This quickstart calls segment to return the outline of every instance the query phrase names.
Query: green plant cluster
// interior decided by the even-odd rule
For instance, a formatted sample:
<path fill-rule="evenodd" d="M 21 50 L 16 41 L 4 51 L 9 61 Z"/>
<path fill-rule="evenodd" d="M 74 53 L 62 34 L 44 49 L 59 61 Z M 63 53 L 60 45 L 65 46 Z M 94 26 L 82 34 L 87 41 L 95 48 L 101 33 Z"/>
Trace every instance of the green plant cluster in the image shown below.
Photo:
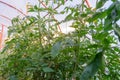
<path fill-rule="evenodd" d="M 120 28 L 118 24 L 117 23 L 120 18 L 120 2 L 116 0 L 112 0 L 112 5 L 106 9 L 102 8 L 104 5 L 108 0 L 101 0 L 97 2 L 96 7 L 95 9 L 88 8 L 84 3 L 84 0 L 82 2 L 82 3 L 73 7 L 65 7 L 63 11 L 59 12 L 56 10 L 52 9 L 50 5 L 48 5 L 49 1 L 50 0 L 45 0 L 44 2 L 50 7 L 48 8 L 43 8 L 40 4 L 33 7 L 29 9 L 29 11 L 38 15 L 34 16 L 28 16 L 22 19 L 18 17 L 14 18 L 12 21 L 12 26 L 9 27 L 8 35 L 8 39 L 6 40 L 6 44 L 0 55 L 1 55 L 0 62 L 0 76 L 6 80 L 120 80 L 120 53 L 119 55 L 120 49 L 119 45 L 120 32 Z M 65 34 L 58 31 L 58 25 L 65 22 L 70 22 L 68 21 L 73 21 L 72 25 L 71 25 L 75 30 L 75 31 Z M 66 18 L 62 21 L 60 22 L 56 22 L 56 20 L 51 16 L 55 15 L 59 15 L 61 14 L 67 14 Z M 53 0 L 54 4 L 58 5 L 60 8 L 60 5 L 65 5 L 64 0 Z M 40 15 L 40 14 L 45 12 L 47 12 L 50 14 L 46 18 Z"/>

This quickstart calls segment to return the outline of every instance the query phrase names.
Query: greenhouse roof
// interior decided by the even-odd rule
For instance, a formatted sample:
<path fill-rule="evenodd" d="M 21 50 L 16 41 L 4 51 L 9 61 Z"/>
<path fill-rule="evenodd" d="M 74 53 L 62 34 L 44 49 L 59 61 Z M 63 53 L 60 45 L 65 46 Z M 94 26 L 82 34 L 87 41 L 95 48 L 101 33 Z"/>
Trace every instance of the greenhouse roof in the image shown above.
<path fill-rule="evenodd" d="M 3 25 L 8 25 L 8 27 L 11 23 L 11 19 L 14 17 L 19 16 L 17 15 L 26 16 L 30 14 L 27 14 L 26 7 L 26 6 L 29 2 L 31 5 L 35 5 L 38 4 L 38 0 L 0 0 L 0 7 L 1 5 L 0 10 L 0 23 L 5 24 Z M 73 2 L 71 2 L 68 0 L 66 3 L 66 5 L 71 5 L 72 4 L 73 5 L 81 2 L 81 0 L 73 0 Z M 92 2 L 92 6 L 95 6 L 95 2 L 94 4 L 93 4 L 93 0 L 89 0 L 90 5 Z M 97 1 L 95 0 L 94 0 L 94 2 Z"/>

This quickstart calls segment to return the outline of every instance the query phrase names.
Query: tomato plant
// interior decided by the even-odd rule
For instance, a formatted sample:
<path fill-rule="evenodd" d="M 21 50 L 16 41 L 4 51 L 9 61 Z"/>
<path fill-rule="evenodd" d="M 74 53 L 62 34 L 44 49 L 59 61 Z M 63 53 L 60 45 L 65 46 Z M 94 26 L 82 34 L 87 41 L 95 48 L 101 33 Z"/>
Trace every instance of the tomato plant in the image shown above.
<path fill-rule="evenodd" d="M 116 0 L 112 0 L 112 5 L 110 5 L 110 7 L 106 9 L 102 8 L 107 1 L 107 0 L 102 1 L 102 0 L 98 1 L 94 10 L 90 8 L 89 8 L 85 5 L 83 0 L 83 2 L 80 4 L 73 7 L 65 7 L 64 11 L 59 12 L 55 10 L 50 7 L 48 8 L 44 8 L 39 5 L 36 5 L 28 10 L 37 14 L 36 16 L 28 16 L 22 19 L 18 17 L 14 18 L 12 21 L 12 26 L 9 27 L 8 35 L 8 39 L 6 41 L 6 45 L 1 54 L 3 56 L 0 61 L 1 66 L 0 67 L 0 72 L 1 76 L 7 80 L 91 80 L 119 80 L 120 78 L 120 66 L 119 68 L 120 60 L 119 56 L 120 57 L 119 53 L 120 51 L 119 47 L 120 29 L 118 22 L 120 17 L 119 15 L 120 11 L 120 2 Z M 72 25 L 71 26 L 76 30 L 67 34 L 61 33 L 58 29 L 57 25 L 61 24 L 65 22 L 70 22 L 68 21 L 73 21 Z M 67 14 L 66 18 L 62 21 L 61 22 L 57 22 L 55 21 L 57 20 L 50 16 L 57 15 L 59 14 Z M 56 1 L 54 0 L 54 5 L 55 4 L 59 6 L 65 4 L 63 0 Z M 44 17 L 40 15 L 43 12 L 47 12 L 49 13 L 49 17 Z M 49 1 L 45 0 L 46 5 L 48 5 Z"/>

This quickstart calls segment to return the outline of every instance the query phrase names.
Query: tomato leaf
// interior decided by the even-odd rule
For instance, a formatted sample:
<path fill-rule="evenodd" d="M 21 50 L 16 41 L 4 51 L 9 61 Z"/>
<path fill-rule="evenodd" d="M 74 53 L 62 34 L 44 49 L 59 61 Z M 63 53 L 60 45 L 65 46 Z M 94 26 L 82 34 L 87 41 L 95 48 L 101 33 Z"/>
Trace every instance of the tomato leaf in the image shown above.
<path fill-rule="evenodd" d="M 60 41 L 56 43 L 55 43 L 52 48 L 51 52 L 51 56 L 54 57 L 56 57 L 60 52 L 61 46 L 61 42 Z"/>
<path fill-rule="evenodd" d="M 80 80 L 88 80 L 93 77 L 98 70 L 102 64 L 103 50 L 101 51 L 100 52 L 96 54 L 95 59 L 94 57 L 93 61 L 90 61 L 92 62 L 88 64 L 84 70 L 80 78 Z"/>
<path fill-rule="evenodd" d="M 54 70 L 53 69 L 48 67 L 44 67 L 43 70 L 45 72 L 54 72 Z"/>

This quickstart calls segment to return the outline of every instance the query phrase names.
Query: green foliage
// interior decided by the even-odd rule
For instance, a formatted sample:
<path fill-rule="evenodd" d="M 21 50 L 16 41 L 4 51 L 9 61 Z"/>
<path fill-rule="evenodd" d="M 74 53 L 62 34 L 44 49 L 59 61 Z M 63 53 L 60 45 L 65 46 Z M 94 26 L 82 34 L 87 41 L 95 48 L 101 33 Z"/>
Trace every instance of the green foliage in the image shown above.
<path fill-rule="evenodd" d="M 96 8 L 100 8 L 109 0 L 99 0 L 99 1 L 96 6 Z"/>
<path fill-rule="evenodd" d="M 55 56 L 59 55 L 61 46 L 62 46 L 61 42 L 59 42 L 55 43 L 52 47 L 51 52 L 51 56 L 53 57 L 57 57 Z"/>
<path fill-rule="evenodd" d="M 112 0 L 113 4 L 107 9 L 102 9 L 102 7 L 107 1 L 108 0 L 101 1 L 103 0 L 100 0 L 97 4 L 96 10 L 91 10 L 93 9 L 87 8 L 84 4 L 84 2 L 76 6 L 72 7 L 65 7 L 64 11 L 59 12 L 56 10 L 52 9 L 52 5 L 48 8 L 44 8 L 37 5 L 36 5 L 28 11 L 38 14 L 36 15 L 38 16 L 28 16 L 22 19 L 18 17 L 14 18 L 12 21 L 12 26 L 9 27 L 8 35 L 8 39 L 6 40 L 6 44 L 4 48 L 1 53 L 0 68 L 0 75 L 7 80 L 98 80 L 96 79 L 103 80 L 120 80 L 120 66 L 119 68 L 120 62 L 120 53 L 119 55 L 120 49 L 118 43 L 120 35 L 119 24 L 118 26 L 117 22 L 120 18 L 119 14 L 120 12 L 119 4 L 120 2 L 116 0 Z M 75 31 L 65 34 L 58 31 L 57 26 L 57 25 L 68 21 L 73 21 L 72 25 L 71 25 L 75 30 Z M 50 16 L 57 15 L 59 14 L 67 14 L 66 18 L 62 21 L 57 23 L 55 19 Z M 64 0 L 53 0 L 54 4 L 59 6 L 65 4 Z M 49 17 L 44 17 L 39 14 L 43 12 L 47 12 L 49 13 Z M 44 2 L 48 5 L 49 5 L 49 0 L 45 0 Z"/>
<path fill-rule="evenodd" d="M 94 61 L 90 61 L 92 62 L 88 64 L 84 70 L 81 76 L 80 80 L 88 80 L 92 77 L 93 77 L 100 67 L 101 65 L 102 67 L 102 61 L 103 53 L 103 49 L 102 51 L 96 54 L 94 59 L 92 60 Z"/>

